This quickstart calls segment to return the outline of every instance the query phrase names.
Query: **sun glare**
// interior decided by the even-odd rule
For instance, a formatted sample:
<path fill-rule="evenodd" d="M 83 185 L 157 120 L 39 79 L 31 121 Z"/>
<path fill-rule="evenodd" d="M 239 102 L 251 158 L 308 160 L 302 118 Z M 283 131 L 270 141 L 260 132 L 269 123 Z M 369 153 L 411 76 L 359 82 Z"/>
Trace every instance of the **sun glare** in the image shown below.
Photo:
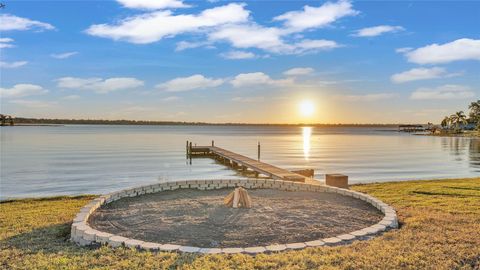
<path fill-rule="evenodd" d="M 312 116 L 315 110 L 315 108 L 313 102 L 309 100 L 303 100 L 299 105 L 300 114 L 305 117 L 307 117 Z"/>

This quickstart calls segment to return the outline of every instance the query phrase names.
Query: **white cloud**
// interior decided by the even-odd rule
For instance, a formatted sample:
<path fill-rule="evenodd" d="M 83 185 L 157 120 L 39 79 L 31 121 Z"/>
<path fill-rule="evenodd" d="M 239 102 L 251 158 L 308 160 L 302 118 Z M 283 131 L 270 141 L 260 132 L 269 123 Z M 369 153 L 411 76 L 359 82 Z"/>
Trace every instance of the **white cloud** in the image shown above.
<path fill-rule="evenodd" d="M 16 98 L 34 95 L 38 95 L 43 94 L 48 92 L 48 90 L 47 90 L 42 87 L 38 85 L 30 84 L 17 84 L 10 88 L 0 88 L 0 97 L 5 98 Z"/>
<path fill-rule="evenodd" d="M 32 29 L 45 30 L 52 30 L 56 28 L 50 24 L 25 18 L 19 17 L 9 14 L 0 14 L 0 31 L 26 30 Z"/>
<path fill-rule="evenodd" d="M 228 59 L 251 59 L 256 57 L 256 55 L 254 53 L 245 51 L 229 51 L 231 52 L 223 53 L 221 55 L 222 57 Z"/>
<path fill-rule="evenodd" d="M 278 53 L 287 50 L 292 50 L 291 46 L 285 44 L 281 38 L 281 30 L 273 27 L 266 27 L 256 24 L 244 24 L 240 25 L 226 25 L 209 34 L 209 41 L 228 41 L 233 47 L 240 48 L 255 48 Z"/>
<path fill-rule="evenodd" d="M 400 26 L 380 25 L 379 26 L 369 27 L 357 30 L 354 35 L 354 36 L 361 37 L 372 37 L 381 35 L 385 33 L 389 33 L 397 32 L 405 30 L 404 28 Z"/>
<path fill-rule="evenodd" d="M 135 78 L 123 77 L 119 77 L 106 79 L 98 78 L 85 78 L 87 79 L 72 77 L 64 77 L 56 80 L 57 82 L 57 86 L 61 88 L 78 89 L 92 90 L 98 93 L 106 93 L 119 90 L 131 89 L 139 87 L 144 85 L 144 82 Z"/>
<path fill-rule="evenodd" d="M 25 61 L 20 61 L 10 62 L 6 62 L 0 61 L 0 68 L 17 68 L 25 65 L 29 62 Z"/>
<path fill-rule="evenodd" d="M 288 79 L 280 80 L 275 80 L 271 78 L 266 74 L 262 72 L 254 72 L 252 73 L 245 73 L 239 74 L 232 80 L 230 82 L 233 86 L 237 88 L 250 86 L 265 85 L 283 86 L 288 85 L 292 83 L 292 80 Z"/>
<path fill-rule="evenodd" d="M 307 29 L 324 27 L 343 17 L 356 15 L 360 13 L 352 8 L 352 4 L 348 1 L 341 0 L 335 3 L 331 2 L 328 2 L 319 7 L 304 6 L 303 10 L 299 11 L 291 11 L 278 16 L 273 19 L 276 21 L 284 21 L 284 24 L 288 31 L 293 32 L 299 32 Z"/>
<path fill-rule="evenodd" d="M 158 10 L 131 16 L 112 24 L 99 24 L 90 26 L 85 32 L 91 35 L 139 44 L 146 44 L 155 42 L 181 34 L 193 33 L 201 37 L 206 37 L 206 40 L 186 41 L 179 41 L 176 45 L 176 51 L 200 47 L 213 47 L 216 42 L 227 42 L 234 48 L 239 49 L 232 52 L 226 52 L 220 55 L 229 59 L 243 59 L 255 57 L 253 53 L 243 51 L 242 49 L 254 48 L 277 54 L 300 54 L 342 47 L 334 41 L 328 40 L 301 40 L 301 35 L 291 35 L 310 28 L 322 27 L 344 16 L 357 14 L 352 8 L 350 1 L 340 1 L 335 3 L 329 2 L 319 7 L 305 6 L 303 10 L 289 12 L 275 18 L 275 20 L 284 22 L 290 28 L 269 27 L 258 24 L 250 18 L 250 11 L 245 8 L 245 4 L 232 3 L 204 10 L 197 14 L 175 14 L 169 10 Z"/>
<path fill-rule="evenodd" d="M 0 38 L 0 48 L 11 48 L 15 46 L 12 44 L 11 44 L 14 40 L 11 38 Z"/>
<path fill-rule="evenodd" d="M 340 99 L 344 101 L 363 101 L 367 102 L 383 100 L 391 99 L 396 97 L 399 95 L 392 93 L 377 93 L 373 94 L 355 95 L 340 95 L 335 98 Z"/>
<path fill-rule="evenodd" d="M 306 75 L 310 74 L 314 72 L 314 70 L 313 68 L 305 67 L 300 67 L 296 68 L 293 68 L 286 71 L 283 74 L 287 76 L 297 76 Z"/>
<path fill-rule="evenodd" d="M 184 1 L 176 0 L 117 0 L 120 4 L 127 8 L 138 9 L 150 10 L 154 10 L 170 8 L 182 8 L 189 7 L 189 6 L 182 2 Z"/>
<path fill-rule="evenodd" d="M 409 62 L 420 64 L 430 64 L 447 63 L 455 61 L 466 60 L 480 60 L 480 40 L 464 38 L 447 43 L 439 45 L 440 44 L 433 44 L 410 51 L 405 54 Z"/>
<path fill-rule="evenodd" d="M 224 83 L 224 79 L 217 79 L 207 78 L 200 74 L 196 74 L 188 77 L 181 77 L 173 79 L 164 83 L 159 84 L 155 87 L 169 92 L 177 92 L 188 91 L 198 89 L 203 89 L 216 87 Z"/>
<path fill-rule="evenodd" d="M 340 47 L 341 46 L 334 41 L 326 40 L 310 40 L 306 39 L 292 44 L 288 44 L 283 40 L 282 35 L 284 34 L 281 29 L 273 27 L 264 27 L 254 23 L 248 24 L 226 25 L 221 27 L 217 30 L 210 33 L 209 38 L 210 42 L 223 41 L 228 41 L 233 47 L 242 49 L 251 48 L 255 48 L 278 54 L 295 54 L 319 51 L 322 50 L 328 50 Z"/>
<path fill-rule="evenodd" d="M 446 71 L 445 68 L 437 67 L 434 67 L 430 68 L 414 68 L 407 71 L 395 74 L 391 76 L 391 80 L 396 83 L 402 83 L 412 81 L 430 79 L 439 78 L 447 76 L 449 76 Z"/>
<path fill-rule="evenodd" d="M 31 108 L 45 108 L 53 106 L 54 105 L 58 103 L 54 102 L 46 101 L 32 100 L 28 100 L 19 99 L 15 100 L 12 100 L 8 102 L 14 104 L 15 104 Z"/>
<path fill-rule="evenodd" d="M 68 52 L 56 54 L 51 54 L 50 56 L 57 59 L 65 59 L 75 55 L 79 53 L 75 51 L 73 52 Z"/>
<path fill-rule="evenodd" d="M 99 24 L 90 26 L 86 31 L 90 35 L 126 41 L 139 44 L 146 44 L 155 42 L 167 37 L 172 37 L 178 34 L 189 32 L 195 32 L 225 24 L 245 22 L 249 16 L 249 11 L 245 10 L 243 4 L 231 3 L 227 5 L 207 9 L 196 15 L 189 14 L 173 15 L 171 11 L 159 11 L 132 16 L 125 19 L 116 24 L 111 25 L 107 24 Z"/>
<path fill-rule="evenodd" d="M 434 88 L 420 88 L 415 91 L 411 94 L 410 98 L 416 100 L 444 100 L 461 99 L 465 99 L 474 97 L 475 93 L 471 89 L 470 87 L 459 85 L 444 85 Z"/>
<path fill-rule="evenodd" d="M 261 102 L 265 100 L 265 98 L 260 96 L 261 97 L 236 97 L 232 98 L 232 101 L 244 103 L 252 103 Z"/>

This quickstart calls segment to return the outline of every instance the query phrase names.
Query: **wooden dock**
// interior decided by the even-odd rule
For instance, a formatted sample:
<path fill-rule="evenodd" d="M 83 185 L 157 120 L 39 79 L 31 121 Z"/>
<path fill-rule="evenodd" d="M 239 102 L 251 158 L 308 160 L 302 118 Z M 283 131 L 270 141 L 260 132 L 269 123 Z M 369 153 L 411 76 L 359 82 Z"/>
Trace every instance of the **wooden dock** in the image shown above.
<path fill-rule="evenodd" d="M 307 177 L 297 173 L 293 172 L 247 157 L 227 150 L 216 146 L 193 146 L 187 144 L 187 154 L 190 156 L 209 156 L 219 160 L 235 169 L 239 169 L 245 171 L 249 169 L 255 172 L 258 177 L 260 173 L 273 179 L 291 181 L 314 183 L 318 182 L 310 177 Z"/>

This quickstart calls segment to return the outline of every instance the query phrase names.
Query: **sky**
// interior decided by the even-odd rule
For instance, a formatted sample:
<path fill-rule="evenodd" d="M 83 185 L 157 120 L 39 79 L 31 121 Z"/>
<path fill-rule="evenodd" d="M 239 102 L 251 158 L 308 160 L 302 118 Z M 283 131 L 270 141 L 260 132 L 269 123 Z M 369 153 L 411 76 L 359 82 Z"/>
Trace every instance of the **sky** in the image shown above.
<path fill-rule="evenodd" d="M 480 1 L 234 1 L 142 0 L 92 1 L 2 1 L 6 6 L 0 10 L 0 82 L 1 112 L 19 117 L 113 119 L 262 123 L 439 123 L 443 117 L 460 110 L 467 111 L 469 103 L 480 98 Z"/>

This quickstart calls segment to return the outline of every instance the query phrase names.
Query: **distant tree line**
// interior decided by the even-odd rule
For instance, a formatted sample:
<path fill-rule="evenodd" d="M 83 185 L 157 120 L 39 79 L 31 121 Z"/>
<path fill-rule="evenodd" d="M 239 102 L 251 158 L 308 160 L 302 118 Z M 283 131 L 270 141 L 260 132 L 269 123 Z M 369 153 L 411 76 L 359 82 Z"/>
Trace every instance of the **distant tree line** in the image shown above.
<path fill-rule="evenodd" d="M 3 114 L 0 114 L 0 126 L 13 126 L 14 124 L 14 118 L 12 116 Z"/>
<path fill-rule="evenodd" d="M 261 124 L 239 123 L 235 123 L 231 122 L 227 123 L 217 123 L 195 122 L 171 121 L 156 121 L 134 120 L 116 120 L 94 119 L 58 119 L 36 118 L 13 117 L 16 124 L 24 124 L 37 125 L 41 124 L 50 125 L 63 125 L 74 124 L 97 125 L 193 125 L 226 126 L 311 126 L 334 127 L 338 126 L 349 127 L 397 127 L 397 124 L 306 124 L 302 123 L 296 124 Z"/>

